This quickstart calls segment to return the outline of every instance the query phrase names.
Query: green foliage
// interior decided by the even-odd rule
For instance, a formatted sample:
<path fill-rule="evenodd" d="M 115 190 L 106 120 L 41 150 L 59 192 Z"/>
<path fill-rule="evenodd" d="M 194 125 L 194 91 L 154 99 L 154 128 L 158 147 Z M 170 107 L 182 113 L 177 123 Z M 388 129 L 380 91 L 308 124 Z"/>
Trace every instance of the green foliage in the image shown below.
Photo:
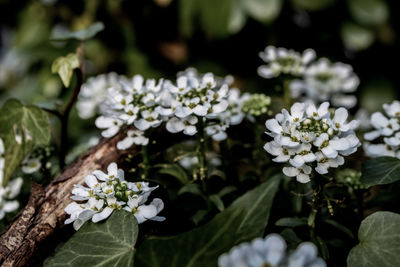
<path fill-rule="evenodd" d="M 346 23 L 342 26 L 341 31 L 341 33 L 344 44 L 348 49 L 355 51 L 363 50 L 369 48 L 367 47 L 371 46 L 375 39 L 375 37 L 374 33 L 370 30 L 353 23 Z"/>
<path fill-rule="evenodd" d="M 286 217 L 278 220 L 275 224 L 275 225 L 279 226 L 292 227 L 303 226 L 307 226 L 307 218 L 288 217 Z"/>
<path fill-rule="evenodd" d="M 311 0 L 292 0 L 293 3 L 298 6 L 304 9 L 311 11 L 315 11 L 324 9 L 329 7 L 335 3 L 335 0 L 317 0 L 319 1 Z"/>
<path fill-rule="evenodd" d="M 77 54 L 71 53 L 66 56 L 57 58 L 53 63 L 51 69 L 53 73 L 58 73 L 65 87 L 69 87 L 73 72 L 73 70 L 79 67 L 79 59 Z"/>
<path fill-rule="evenodd" d="M 135 251 L 134 247 L 138 236 L 138 225 L 134 215 L 124 211 L 114 211 L 112 215 L 104 222 L 96 223 L 87 223 L 66 242 L 55 255 L 54 257 L 45 262 L 44 266 L 52 267 L 55 266 L 108 266 L 133 266 L 133 259 Z"/>
<path fill-rule="evenodd" d="M 280 177 L 274 177 L 267 182 L 252 190 L 236 200 L 230 207 L 216 216 L 208 223 L 203 226 L 182 234 L 173 237 L 163 238 L 151 238 L 145 241 L 138 249 L 135 260 L 138 266 L 216 266 L 218 257 L 235 245 L 262 235 L 268 220 L 269 215 L 274 196 L 278 188 Z"/>
<path fill-rule="evenodd" d="M 390 157 L 377 157 L 379 158 L 374 158 L 367 161 L 363 163 L 361 180 L 366 186 L 370 186 L 386 184 L 392 183 L 400 180 L 400 160 L 396 158 Z"/>
<path fill-rule="evenodd" d="M 33 151 L 35 147 L 47 145 L 49 142 L 51 137 L 49 120 L 47 114 L 39 108 L 31 105 L 25 107 L 19 100 L 11 99 L 4 104 L 0 110 L 0 136 L 3 140 L 5 147 L 5 161 L 4 178 L 3 183 L 6 184 L 14 171 L 28 154 Z"/>
<path fill-rule="evenodd" d="M 347 260 L 348 267 L 362 266 L 366 267 L 387 266 L 400 266 L 400 215 L 392 212 L 376 212 L 362 221 L 358 234 L 358 236 L 360 243 L 350 251 Z"/>
<path fill-rule="evenodd" d="M 101 22 L 95 22 L 90 26 L 84 29 L 77 31 L 53 31 L 51 35 L 50 39 L 54 41 L 63 41 L 67 40 L 74 39 L 82 41 L 87 40 L 93 37 L 99 32 L 103 30 L 104 30 L 104 24 Z"/>
<path fill-rule="evenodd" d="M 359 23 L 366 26 L 379 26 L 387 22 L 389 15 L 389 10 L 387 5 L 385 1 L 381 0 L 348 0 L 349 9 L 354 19 Z"/>
<path fill-rule="evenodd" d="M 282 5 L 282 1 L 280 0 L 241 0 L 242 4 L 244 7 L 245 12 L 246 11 L 249 16 L 259 21 L 264 23 L 268 23 L 276 19 L 277 17 L 280 13 Z"/>
<path fill-rule="evenodd" d="M 190 179 L 188 175 L 184 169 L 180 166 L 177 164 L 158 164 L 153 167 L 155 168 L 159 168 L 159 170 L 157 172 L 161 174 L 166 174 L 171 176 L 175 178 L 183 184 L 185 184 L 189 183 Z"/>

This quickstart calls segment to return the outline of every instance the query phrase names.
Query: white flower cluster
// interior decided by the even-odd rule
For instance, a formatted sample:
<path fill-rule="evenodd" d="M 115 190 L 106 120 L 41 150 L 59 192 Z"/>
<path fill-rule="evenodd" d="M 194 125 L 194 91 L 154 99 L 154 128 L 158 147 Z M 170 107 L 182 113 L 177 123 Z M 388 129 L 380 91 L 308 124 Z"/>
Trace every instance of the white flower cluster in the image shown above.
<path fill-rule="evenodd" d="M 324 102 L 317 108 L 313 103 L 295 103 L 291 108 L 289 113 L 286 109 L 282 109 L 282 113 L 277 114 L 275 118 L 266 121 L 266 126 L 270 132 L 266 133 L 274 138 L 264 146 L 265 151 L 276 157 L 272 161 L 284 163 L 288 162 L 290 166 L 283 168 L 283 173 L 287 176 L 292 177 L 296 177 L 297 181 L 304 183 L 309 183 L 313 168 L 320 174 L 327 174 L 329 168 L 336 168 L 344 163 L 344 156 L 354 153 L 361 144 L 359 140 L 354 133 L 354 129 L 358 126 L 358 122 L 354 120 L 347 123 L 348 113 L 345 108 L 340 108 L 334 111 L 334 115 L 329 112 L 329 102 Z"/>
<path fill-rule="evenodd" d="M 301 98 L 302 101 L 313 101 L 314 104 L 319 104 L 325 101 L 331 101 L 332 105 L 336 107 L 343 107 L 350 108 L 355 106 L 357 102 L 357 98 L 353 95 L 347 93 L 353 93 L 357 88 L 359 84 L 359 79 L 353 71 L 351 66 L 340 62 L 332 63 L 327 58 L 321 58 L 317 61 L 313 62 L 316 57 L 315 51 L 311 49 L 307 49 L 301 54 L 292 50 L 288 50 L 284 48 L 278 48 L 271 46 L 267 46 L 264 52 L 260 52 L 260 57 L 268 64 L 258 67 L 258 74 L 267 79 L 276 77 L 282 74 L 290 75 L 299 78 L 290 82 L 290 91 L 293 98 Z"/>
<path fill-rule="evenodd" d="M 365 140 L 370 141 L 377 140 L 375 139 L 381 140 L 381 143 L 376 144 L 372 144 L 368 142 L 364 142 L 364 149 L 367 156 L 373 157 L 388 156 L 400 158 L 400 102 L 396 100 L 389 104 L 384 104 L 383 108 L 387 116 L 384 115 L 380 112 L 376 112 L 371 115 L 370 122 L 374 129 L 373 131 L 369 132 L 364 135 Z M 381 139 L 377 139 L 381 137 Z"/>
<path fill-rule="evenodd" d="M 263 239 L 259 238 L 254 239 L 251 243 L 243 243 L 236 247 L 232 248 L 230 252 L 220 256 L 218 262 L 218 267 L 259 267 L 263 266 L 278 267 L 326 267 L 326 264 L 324 260 L 318 257 L 318 251 L 315 245 L 310 242 L 304 242 L 299 245 L 296 250 L 289 254 L 286 251 L 286 242 L 279 234 L 271 234 Z"/>
<path fill-rule="evenodd" d="M 258 74 L 262 77 L 267 78 L 267 79 L 276 77 L 282 74 L 286 74 L 296 76 L 302 75 L 305 71 L 308 65 L 315 57 L 315 51 L 311 49 L 307 49 L 301 54 L 295 51 L 284 48 L 277 48 L 273 46 L 267 46 L 264 51 L 259 53 L 260 58 L 268 65 L 263 65 L 258 68 Z"/>
<path fill-rule="evenodd" d="M 108 173 L 105 173 L 100 170 L 95 171 L 85 177 L 85 182 L 87 186 L 80 185 L 76 185 L 72 192 L 71 200 L 72 199 L 78 202 L 72 202 L 65 208 L 65 212 L 70 215 L 70 218 L 66 219 L 65 224 L 73 223 L 74 230 L 78 230 L 86 221 L 90 220 L 95 223 L 108 218 L 114 210 L 124 210 L 133 213 L 139 224 L 147 220 L 162 221 L 166 219 L 157 215 L 164 207 L 163 201 L 158 198 L 154 198 L 150 204 L 145 204 L 147 201 L 152 191 L 158 187 L 149 187 L 148 182 L 138 182 L 134 183 L 125 181 L 124 176 L 124 171 L 118 168 L 116 163 L 111 163 L 107 169 Z"/>
<path fill-rule="evenodd" d="M 4 151 L 5 153 L 3 140 L 0 137 L 0 220 L 4 219 L 5 214 L 11 212 L 15 211 L 19 206 L 19 202 L 16 200 L 12 200 L 19 194 L 23 181 L 21 177 L 19 177 L 8 182 L 7 186 L 3 186 L 4 172 Z"/>
<path fill-rule="evenodd" d="M 134 76 L 131 81 L 121 77 L 116 81 L 115 85 L 107 89 L 107 97 L 100 104 L 97 102 L 101 116 L 96 119 L 96 127 L 103 129 L 102 135 L 107 138 L 116 134 L 123 125 L 133 125 L 138 129 L 128 131 L 127 138 L 118 143 L 118 149 L 128 149 L 132 144 L 147 145 L 149 140 L 144 134 L 148 129 L 157 127 L 166 121 L 166 129 L 170 132 L 175 133 L 182 132 L 187 135 L 197 134 L 199 125 L 203 124 L 207 133 L 217 139 L 229 125 L 225 123 L 207 123 L 213 120 L 218 120 L 218 116 L 227 110 L 229 103 L 229 97 L 231 77 L 225 79 L 217 78 L 211 73 L 200 75 L 193 69 L 189 69 L 184 72 L 179 73 L 176 83 L 169 81 L 149 79 L 145 81 L 143 77 L 139 75 Z"/>
<path fill-rule="evenodd" d="M 107 74 L 103 74 L 93 77 L 89 78 L 87 82 L 82 85 L 78 99 L 77 104 L 78 115 L 83 119 L 88 119 L 93 117 L 97 114 L 102 112 L 101 108 L 105 108 L 101 104 L 106 100 L 107 96 L 107 92 L 108 88 L 118 86 L 118 79 L 124 79 L 124 77 L 120 76 L 115 73 L 109 73 Z"/>
<path fill-rule="evenodd" d="M 355 92 L 359 84 L 359 79 L 353 71 L 352 66 L 338 62 L 336 63 L 331 63 L 327 58 L 321 58 L 316 62 L 309 65 L 303 74 L 301 80 L 294 80 L 290 85 L 291 94 L 293 98 L 298 98 L 303 94 L 305 95 L 304 99 L 310 99 L 315 103 L 319 103 L 330 100 L 332 105 L 336 107 L 342 106 L 348 108 L 354 107 L 357 103 L 357 98 L 353 95 L 348 95 L 346 94 Z"/>

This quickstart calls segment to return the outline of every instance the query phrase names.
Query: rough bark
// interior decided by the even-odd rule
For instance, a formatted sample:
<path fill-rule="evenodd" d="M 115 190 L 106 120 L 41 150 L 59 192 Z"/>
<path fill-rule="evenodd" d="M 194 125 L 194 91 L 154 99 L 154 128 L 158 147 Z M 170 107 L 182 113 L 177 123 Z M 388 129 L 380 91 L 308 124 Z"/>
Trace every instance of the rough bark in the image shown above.
<path fill-rule="evenodd" d="M 110 162 L 120 162 L 128 153 L 132 154 L 138 153 L 138 148 L 134 147 L 128 151 L 120 151 L 116 150 L 116 143 L 124 136 L 120 134 L 110 139 L 104 139 L 96 146 L 91 149 L 70 166 L 50 184 L 44 188 L 37 184 L 32 184 L 31 194 L 30 198 L 26 206 L 17 216 L 4 232 L 0 236 L 0 265 L 17 267 L 40 264 L 42 251 L 49 251 L 49 240 L 62 231 L 66 216 L 64 209 L 71 201 L 69 197 L 74 184 L 82 184 L 85 176 L 97 169 L 105 169 Z"/>

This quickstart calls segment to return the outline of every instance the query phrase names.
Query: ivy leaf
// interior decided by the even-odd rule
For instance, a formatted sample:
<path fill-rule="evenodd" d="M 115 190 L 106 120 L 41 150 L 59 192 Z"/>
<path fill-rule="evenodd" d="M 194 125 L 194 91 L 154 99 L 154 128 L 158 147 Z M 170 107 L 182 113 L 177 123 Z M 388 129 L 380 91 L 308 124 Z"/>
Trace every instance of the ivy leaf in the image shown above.
<path fill-rule="evenodd" d="M 347 264 L 349 267 L 356 266 L 372 267 L 381 266 L 400 266 L 400 215 L 392 212 L 376 212 L 363 220 L 359 229 L 358 236 L 360 243 L 351 250 L 347 259 Z"/>
<path fill-rule="evenodd" d="M 138 236 L 138 225 L 134 215 L 125 211 L 120 211 L 116 210 L 105 222 L 95 223 L 88 222 L 66 242 L 54 256 L 46 261 L 44 265 L 50 267 L 74 266 L 78 267 L 83 266 L 102 266 L 106 267 L 113 266 L 133 266 L 133 259 L 135 251 L 134 247 Z"/>
<path fill-rule="evenodd" d="M 400 160 L 396 158 L 392 157 L 377 157 L 379 158 L 374 158 L 367 161 L 363 164 L 362 169 L 362 175 L 361 180 L 363 184 L 370 187 L 370 186 L 386 184 L 392 183 L 400 180 Z"/>
<path fill-rule="evenodd" d="M 214 217 L 212 220 L 203 226 L 182 234 L 172 237 L 167 238 L 163 237 L 153 237 L 143 242 L 135 255 L 135 263 L 139 266 L 149 266 L 153 267 L 164 266 L 184 266 L 188 267 L 201 266 L 216 266 L 218 257 L 225 252 L 229 251 L 232 247 L 242 242 L 247 241 L 262 235 L 268 221 L 269 215 L 274 197 L 279 185 L 280 177 L 276 176 L 271 179 L 267 182 L 250 191 L 239 198 L 228 208 Z"/>
<path fill-rule="evenodd" d="M 4 159 L 5 157 L 5 164 L 4 173 L 3 184 L 6 184 L 14 171 L 21 163 L 28 154 L 32 152 L 35 147 L 46 145 L 49 143 L 51 137 L 50 128 L 50 123 L 47 114 L 39 108 L 35 106 L 25 106 L 19 101 L 15 99 L 11 99 L 4 104 L 0 110 L 0 136 L 3 140 L 5 148 Z"/>
<path fill-rule="evenodd" d="M 57 58 L 53 63 L 51 69 L 53 73 L 58 73 L 65 87 L 69 87 L 73 72 L 73 70 L 79 67 L 79 59 L 77 55 L 73 53 L 71 53 L 66 56 Z"/>
<path fill-rule="evenodd" d="M 103 30 L 104 30 L 104 24 L 101 22 L 95 22 L 90 26 L 84 29 L 77 31 L 71 31 L 67 30 L 61 31 L 57 31 L 53 29 L 53 31 L 50 38 L 52 41 L 63 41 L 67 40 L 74 39 L 82 41 L 87 40 L 93 37 L 99 32 Z"/>
<path fill-rule="evenodd" d="M 183 184 L 185 184 L 189 183 L 190 179 L 188 175 L 184 169 L 177 164 L 158 164 L 153 167 L 155 168 L 160 168 L 157 172 L 161 174 L 166 174 L 176 178 L 178 180 Z"/>

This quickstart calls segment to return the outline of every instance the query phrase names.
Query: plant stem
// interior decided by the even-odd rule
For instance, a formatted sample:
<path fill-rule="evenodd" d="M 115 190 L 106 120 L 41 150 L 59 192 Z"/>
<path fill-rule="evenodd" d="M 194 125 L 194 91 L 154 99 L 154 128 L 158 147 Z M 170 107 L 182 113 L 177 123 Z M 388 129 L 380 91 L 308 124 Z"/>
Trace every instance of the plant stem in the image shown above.
<path fill-rule="evenodd" d="M 202 117 L 198 117 L 198 133 L 197 138 L 198 136 L 197 151 L 196 150 L 199 163 L 199 171 L 200 179 L 203 180 L 206 178 L 207 169 L 206 164 L 206 143 L 204 131 L 204 122 Z"/>
<path fill-rule="evenodd" d="M 290 108 L 292 103 L 291 98 L 290 87 L 289 89 L 290 83 L 291 81 L 287 79 L 286 78 L 283 82 L 283 99 L 285 108 L 289 109 Z"/>
<path fill-rule="evenodd" d="M 73 106 L 77 99 L 82 85 L 83 83 L 83 72 L 79 68 L 75 70 L 77 79 L 76 84 L 74 88 L 73 94 L 67 105 L 64 110 L 61 114 L 61 117 L 59 117 L 61 122 L 61 140 L 59 157 L 59 161 L 60 169 L 63 169 L 65 166 L 65 158 L 67 153 L 68 147 L 68 126 L 69 116 Z"/>
<path fill-rule="evenodd" d="M 148 145 L 143 145 L 141 149 L 143 164 L 143 168 L 142 179 L 147 179 L 148 175 L 149 167 L 149 160 Z"/>

